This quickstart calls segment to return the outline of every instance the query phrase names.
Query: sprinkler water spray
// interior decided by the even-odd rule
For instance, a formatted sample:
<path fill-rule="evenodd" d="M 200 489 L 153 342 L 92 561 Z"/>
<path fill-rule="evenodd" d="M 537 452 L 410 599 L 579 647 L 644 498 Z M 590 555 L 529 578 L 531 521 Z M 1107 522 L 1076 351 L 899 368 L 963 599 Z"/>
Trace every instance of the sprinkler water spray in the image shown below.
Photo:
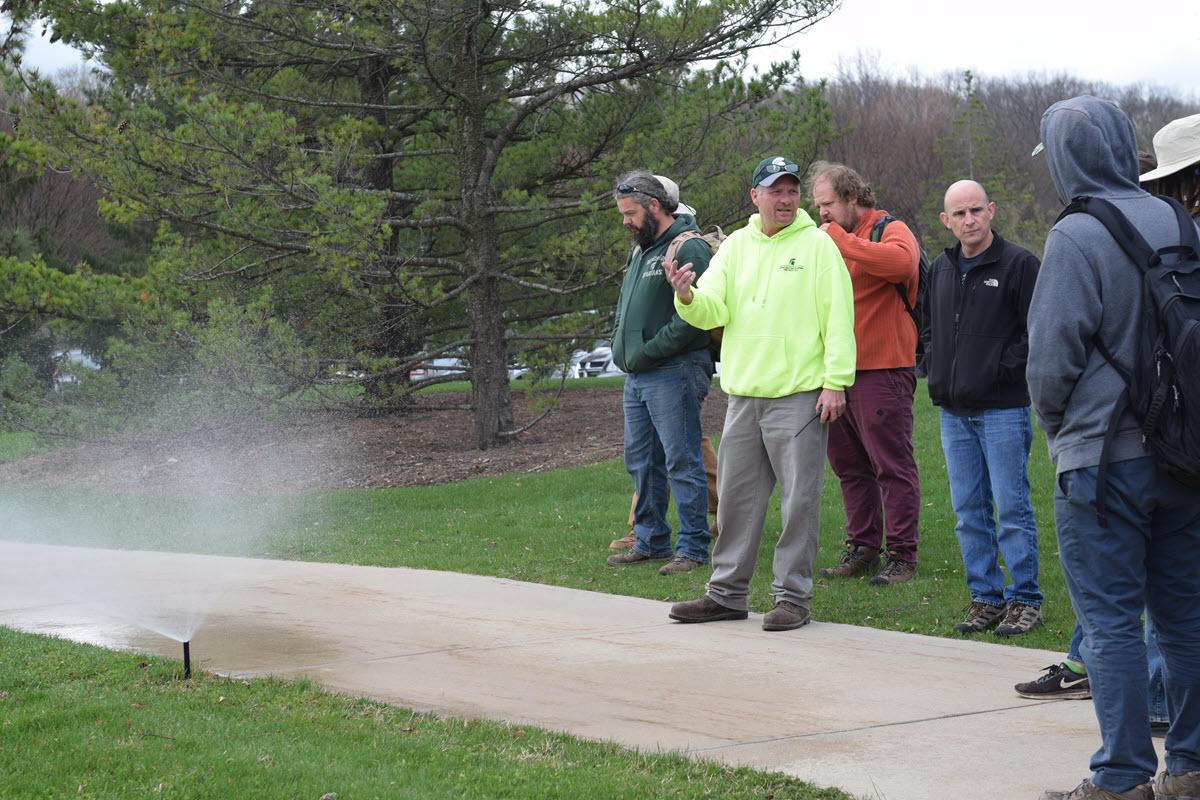
<path fill-rule="evenodd" d="M 181 644 L 183 645 L 183 666 L 184 670 L 183 675 L 183 679 L 190 679 L 191 675 L 190 646 L 190 641 L 185 641 Z"/>

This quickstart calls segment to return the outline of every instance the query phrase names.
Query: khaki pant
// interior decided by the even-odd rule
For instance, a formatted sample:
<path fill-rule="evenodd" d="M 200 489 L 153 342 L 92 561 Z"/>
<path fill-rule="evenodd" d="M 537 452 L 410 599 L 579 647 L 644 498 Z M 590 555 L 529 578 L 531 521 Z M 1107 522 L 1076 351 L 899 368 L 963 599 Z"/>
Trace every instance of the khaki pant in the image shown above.
<path fill-rule="evenodd" d="M 718 516 L 720 533 L 712 552 L 713 574 L 707 586 L 707 596 L 721 605 L 734 610 L 746 610 L 750 583 L 757 561 L 768 503 L 777 482 L 781 488 L 782 531 L 774 552 L 772 593 L 777 601 L 787 601 L 809 609 L 813 582 L 812 574 L 818 543 L 820 510 L 828 427 L 814 418 L 818 390 L 776 398 L 764 398 L 730 395 L 722 438 L 719 490 L 723 499 Z"/>
<path fill-rule="evenodd" d="M 708 489 L 708 513 L 715 516 L 717 512 L 718 499 L 717 490 L 717 454 L 710 438 L 706 436 L 701 439 L 701 448 L 706 474 Z M 635 523 L 635 511 L 637 500 L 637 495 L 635 491 L 632 498 L 628 524 L 631 531 Z"/>

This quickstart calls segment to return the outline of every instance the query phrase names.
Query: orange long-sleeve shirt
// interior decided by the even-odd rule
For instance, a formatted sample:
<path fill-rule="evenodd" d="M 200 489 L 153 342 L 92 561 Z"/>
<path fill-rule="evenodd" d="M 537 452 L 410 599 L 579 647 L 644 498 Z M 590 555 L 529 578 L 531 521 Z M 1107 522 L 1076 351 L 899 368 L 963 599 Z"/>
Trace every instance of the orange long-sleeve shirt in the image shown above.
<path fill-rule="evenodd" d="M 876 221 L 886 215 L 886 211 L 875 209 L 862 214 L 854 233 L 848 233 L 838 224 L 830 224 L 826 230 L 840 251 L 850 273 L 854 294 L 855 330 L 858 370 L 910 367 L 915 365 L 916 328 L 893 284 L 901 282 L 906 285 L 910 301 L 915 301 L 918 281 L 919 247 L 910 229 L 899 219 L 886 225 L 880 242 L 870 242 L 871 230 Z"/>

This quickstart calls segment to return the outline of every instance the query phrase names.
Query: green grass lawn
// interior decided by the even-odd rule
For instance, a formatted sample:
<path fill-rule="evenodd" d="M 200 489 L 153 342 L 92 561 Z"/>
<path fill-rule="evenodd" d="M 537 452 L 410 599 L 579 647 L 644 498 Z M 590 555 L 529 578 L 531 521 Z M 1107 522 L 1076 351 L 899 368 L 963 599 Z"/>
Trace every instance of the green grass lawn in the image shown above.
<path fill-rule="evenodd" d="M 819 790 L 786 776 L 690 760 L 680 755 L 632 753 L 613 744 L 587 742 L 561 734 L 488 722 L 447 719 L 326 692 L 305 681 L 231 680 L 203 674 L 180 681 L 178 663 L 0 630 L 0 797 L 16 800 L 43 798 L 179 798 L 223 800 L 234 798 L 317 800 L 334 792 L 339 800 L 465 798 L 680 798 L 844 800 L 850 796 L 834 789 Z"/>
<path fill-rule="evenodd" d="M 24 432 L 0 432 L 0 462 L 20 459 L 41 451 L 45 448 L 38 443 L 35 434 Z"/>

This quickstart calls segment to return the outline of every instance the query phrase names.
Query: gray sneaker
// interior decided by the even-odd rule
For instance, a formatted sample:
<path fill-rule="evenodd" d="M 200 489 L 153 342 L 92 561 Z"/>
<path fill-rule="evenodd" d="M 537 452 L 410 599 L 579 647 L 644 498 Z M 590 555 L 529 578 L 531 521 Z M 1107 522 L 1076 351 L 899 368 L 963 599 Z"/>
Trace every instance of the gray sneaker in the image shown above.
<path fill-rule="evenodd" d="M 1055 791 L 1046 791 L 1041 796 L 1041 800 L 1156 800 L 1154 791 L 1149 783 L 1140 785 L 1121 793 L 1115 793 L 1100 788 L 1093 785 L 1090 780 L 1084 780 L 1079 786 L 1069 792 Z"/>
<path fill-rule="evenodd" d="M 964 620 L 954 626 L 954 630 L 960 633 L 968 634 L 979 633 L 996 626 L 1004 615 L 1004 608 L 1000 606 L 994 606 L 978 601 L 972 601 L 967 610 Z"/>
<path fill-rule="evenodd" d="M 771 611 L 764 615 L 762 627 L 766 631 L 780 631 L 796 629 L 809 623 L 811 619 L 809 610 L 788 601 L 779 601 Z"/>
<path fill-rule="evenodd" d="M 704 563 L 681 555 L 676 555 L 672 560 L 659 569 L 659 575 L 668 575 L 676 573 L 688 572 L 704 566 Z"/>
<path fill-rule="evenodd" d="M 1015 601 L 1011 601 L 1005 610 L 1004 618 L 995 629 L 994 633 L 998 636 L 1011 636 L 1027 634 L 1034 627 L 1042 625 L 1044 621 L 1040 608 Z"/>
<path fill-rule="evenodd" d="M 1164 771 L 1154 781 L 1154 797 L 1158 800 L 1197 800 L 1200 796 L 1200 770 L 1173 775 Z"/>

